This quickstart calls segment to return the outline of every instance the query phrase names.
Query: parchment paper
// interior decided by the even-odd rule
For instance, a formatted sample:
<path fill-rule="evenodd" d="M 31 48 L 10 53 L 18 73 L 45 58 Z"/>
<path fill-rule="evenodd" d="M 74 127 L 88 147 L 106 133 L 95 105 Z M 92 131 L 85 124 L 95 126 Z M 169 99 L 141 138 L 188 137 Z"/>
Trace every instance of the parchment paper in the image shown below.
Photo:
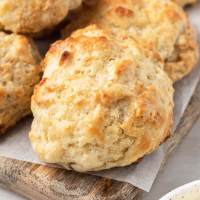
<path fill-rule="evenodd" d="M 149 191 L 157 175 L 160 168 L 165 155 L 164 144 L 156 151 L 150 155 L 144 158 L 137 164 L 126 167 L 102 171 L 98 173 L 93 173 L 99 176 L 102 176 L 121 181 L 128 182 L 137 187 L 146 191 Z M 30 162 L 44 164 L 39 161 L 37 157 L 33 151 L 30 143 L 28 139 L 28 133 L 30 129 L 32 118 L 27 118 L 23 120 L 7 134 L 1 138 L 0 143 L 0 155 L 7 157 Z M 197 67 L 193 71 L 190 75 L 175 85 L 175 101 L 174 124 L 174 129 L 176 128 L 187 106 L 197 84 L 200 76 L 200 62 Z M 200 34 L 200 2 L 195 7 L 190 8 L 189 12 L 191 20 L 198 30 Z"/>

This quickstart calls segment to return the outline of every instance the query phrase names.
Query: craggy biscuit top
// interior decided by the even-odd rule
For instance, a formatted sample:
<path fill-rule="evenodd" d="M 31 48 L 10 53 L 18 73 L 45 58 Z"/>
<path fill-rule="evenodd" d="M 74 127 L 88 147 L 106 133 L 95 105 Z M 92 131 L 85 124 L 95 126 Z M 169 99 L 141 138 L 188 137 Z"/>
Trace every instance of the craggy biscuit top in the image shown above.
<path fill-rule="evenodd" d="M 97 6 L 93 7 L 93 9 L 85 7 L 72 16 L 72 21 L 66 27 L 63 32 L 65 36 L 70 34 L 70 32 L 80 27 L 84 27 L 88 24 L 97 24 L 103 28 L 111 29 L 116 35 L 126 34 L 133 38 L 143 46 L 148 49 L 159 53 L 162 59 L 166 61 L 176 58 L 173 62 L 174 65 L 170 64 L 175 69 L 171 69 L 174 73 L 168 75 L 175 81 L 188 74 L 195 65 L 198 59 L 198 52 L 197 41 L 194 33 L 188 21 L 188 19 L 182 8 L 170 1 L 162 0 L 143 0 L 139 1 L 127 0 L 119 0 L 115 1 L 109 0 L 99 0 Z M 180 46 L 179 42 L 184 49 L 186 57 L 183 61 L 182 59 L 180 65 L 179 59 L 180 55 L 177 46 Z M 178 71 L 176 67 L 176 62 L 179 62 L 179 74 L 176 76 L 176 71 Z M 184 61 L 189 59 L 192 61 L 189 64 Z M 188 28 L 191 33 L 192 34 L 188 35 Z M 168 69 L 167 72 L 171 72 Z"/>
<path fill-rule="evenodd" d="M 31 35 L 37 34 L 46 30 L 50 29 L 62 21 L 67 15 L 69 10 L 77 8 L 81 4 L 82 0 L 0 0 L 0 28 L 6 30 L 18 33 L 33 34 Z"/>
<path fill-rule="evenodd" d="M 170 134 L 172 123 L 173 101 L 173 90 L 171 81 L 162 69 L 163 63 L 152 54 L 152 52 L 143 50 L 131 37 L 127 36 L 118 41 L 112 32 L 100 28 L 95 25 L 77 31 L 70 37 L 63 41 L 59 41 L 54 44 L 48 52 L 44 61 L 44 76 L 41 82 L 36 86 L 32 101 L 32 108 L 34 119 L 30 134 L 30 138 L 34 149 L 37 153 L 41 160 L 51 163 L 58 163 L 69 169 L 73 169 L 79 171 L 87 171 L 105 169 L 113 167 L 129 165 L 145 155 L 151 152 L 161 144 Z"/>
<path fill-rule="evenodd" d="M 82 15 L 78 11 L 77 17 L 80 21 L 81 26 L 84 26 L 89 23 L 96 23 L 104 28 L 108 27 L 118 34 L 121 34 L 119 29 L 126 31 L 128 35 L 138 39 L 142 43 L 149 48 L 154 49 L 156 48 L 161 54 L 165 58 L 170 55 L 173 50 L 174 43 L 179 36 L 184 30 L 187 19 L 184 13 L 181 8 L 173 3 L 163 0 L 159 1 L 155 0 L 143 0 L 139 1 L 127 0 L 118 0 L 114 1 L 110 0 L 100 0 L 97 6 L 92 9 L 88 8 L 87 12 L 83 10 Z M 73 20 L 71 24 L 76 26 L 78 20 Z"/>
<path fill-rule="evenodd" d="M 7 128 L 16 123 L 20 119 L 24 116 L 30 113 L 30 98 L 32 94 L 34 85 L 39 82 L 40 67 L 38 66 L 40 61 L 40 56 L 36 48 L 30 39 L 24 36 L 12 34 L 6 34 L 0 31 L 0 112 L 0 133 L 4 133 Z"/>

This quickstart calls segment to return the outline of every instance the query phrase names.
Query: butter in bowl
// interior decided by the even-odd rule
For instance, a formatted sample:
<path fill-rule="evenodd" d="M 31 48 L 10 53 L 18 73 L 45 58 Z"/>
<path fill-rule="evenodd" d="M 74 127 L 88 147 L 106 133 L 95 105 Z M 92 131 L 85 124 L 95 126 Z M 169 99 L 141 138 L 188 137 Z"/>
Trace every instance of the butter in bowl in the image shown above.
<path fill-rule="evenodd" d="M 200 200 L 200 180 L 195 181 L 182 186 L 172 191 L 160 199 L 161 200 Z"/>

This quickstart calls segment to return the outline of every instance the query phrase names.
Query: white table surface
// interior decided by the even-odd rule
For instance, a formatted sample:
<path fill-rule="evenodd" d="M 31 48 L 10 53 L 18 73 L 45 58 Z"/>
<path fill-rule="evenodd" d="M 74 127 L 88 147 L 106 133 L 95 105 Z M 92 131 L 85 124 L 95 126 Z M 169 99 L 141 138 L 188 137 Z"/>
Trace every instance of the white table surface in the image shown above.
<path fill-rule="evenodd" d="M 142 200 L 158 200 L 162 196 L 177 187 L 194 180 L 200 179 L 200 118 L 191 131 L 189 135 L 185 138 L 181 144 L 168 160 L 167 164 L 164 169 L 159 175 L 153 186 L 151 192 L 143 196 Z M 23 200 L 25 199 L 9 191 L 0 188 L 0 200 Z"/>

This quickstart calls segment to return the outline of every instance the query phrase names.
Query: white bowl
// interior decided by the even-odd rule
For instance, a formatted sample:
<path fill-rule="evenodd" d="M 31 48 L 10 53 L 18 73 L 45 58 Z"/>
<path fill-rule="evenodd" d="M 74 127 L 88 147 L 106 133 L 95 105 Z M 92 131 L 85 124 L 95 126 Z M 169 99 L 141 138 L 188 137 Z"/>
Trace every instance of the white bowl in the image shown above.
<path fill-rule="evenodd" d="M 198 180 L 193 182 L 192 182 L 188 184 L 182 186 L 172 191 L 160 199 L 161 200 L 200 200 L 200 180 Z"/>

